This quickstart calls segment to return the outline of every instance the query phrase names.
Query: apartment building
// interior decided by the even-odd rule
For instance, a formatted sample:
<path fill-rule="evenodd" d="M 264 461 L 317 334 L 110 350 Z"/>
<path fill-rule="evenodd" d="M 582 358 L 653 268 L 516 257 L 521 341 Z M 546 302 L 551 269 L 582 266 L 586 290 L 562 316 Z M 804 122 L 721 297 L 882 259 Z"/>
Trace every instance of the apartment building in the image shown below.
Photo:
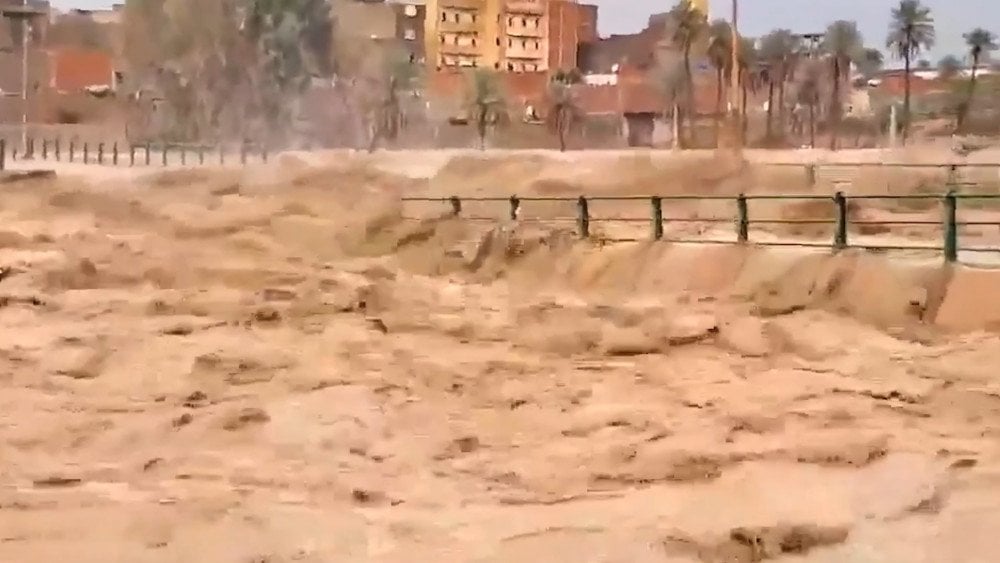
<path fill-rule="evenodd" d="M 473 67 L 491 68 L 504 72 L 525 73 L 574 68 L 576 60 L 576 49 L 579 42 L 596 37 L 596 7 L 579 4 L 574 0 L 426 0 L 425 40 L 427 65 L 434 70 L 454 70 Z"/>
<path fill-rule="evenodd" d="M 539 72 L 548 70 L 548 35 L 547 0 L 509 0 L 503 3 L 500 15 L 501 69 L 510 72 Z"/>
<path fill-rule="evenodd" d="M 432 69 L 443 70 L 476 67 L 499 68 L 500 52 L 500 42 L 498 21 L 499 7 L 502 0 L 427 0 L 426 5 L 425 30 L 425 48 L 427 65 Z"/>

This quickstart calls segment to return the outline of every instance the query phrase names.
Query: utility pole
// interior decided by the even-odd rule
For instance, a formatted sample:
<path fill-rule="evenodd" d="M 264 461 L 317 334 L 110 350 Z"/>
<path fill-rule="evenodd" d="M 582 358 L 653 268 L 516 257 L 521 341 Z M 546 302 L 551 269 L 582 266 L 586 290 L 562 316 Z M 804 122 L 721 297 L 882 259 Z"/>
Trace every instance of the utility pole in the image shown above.
<path fill-rule="evenodd" d="M 27 103 L 28 95 L 28 35 L 30 27 L 28 21 L 28 17 L 26 16 L 21 19 L 22 46 L 21 77 L 21 83 L 22 87 L 21 96 L 21 136 L 22 154 L 27 155 L 27 133 L 28 111 Z M 22 0 L 22 6 L 27 9 L 27 0 Z"/>
<path fill-rule="evenodd" d="M 734 142 L 737 152 L 742 146 L 743 142 L 742 135 L 740 85 L 740 74 L 739 61 L 740 39 L 738 29 L 738 0 L 732 0 L 731 41 L 732 45 L 730 97 L 730 110 L 732 113 L 732 121 L 734 128 Z"/>

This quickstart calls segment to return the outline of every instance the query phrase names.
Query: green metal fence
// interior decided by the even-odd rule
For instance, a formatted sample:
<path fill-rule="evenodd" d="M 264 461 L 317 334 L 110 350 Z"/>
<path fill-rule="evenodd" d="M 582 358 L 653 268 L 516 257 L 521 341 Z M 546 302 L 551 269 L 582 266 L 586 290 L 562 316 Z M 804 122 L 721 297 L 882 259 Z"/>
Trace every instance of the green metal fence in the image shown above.
<path fill-rule="evenodd" d="M 404 203 L 446 204 L 445 213 L 468 220 L 494 222 L 503 220 L 523 221 L 522 212 L 526 204 L 544 202 L 573 203 L 577 211 L 574 216 L 563 215 L 536 219 L 545 222 L 574 222 L 576 235 L 583 239 L 599 238 L 604 241 L 619 242 L 644 240 L 635 237 L 593 237 L 591 225 L 596 222 L 648 223 L 648 235 L 645 240 L 698 244 L 752 244 L 760 246 L 784 246 L 841 249 L 855 248 L 878 251 L 904 250 L 941 252 L 946 262 L 957 262 L 960 252 L 1000 253 L 1000 246 L 961 246 L 961 227 L 996 227 L 1000 230 L 1000 213 L 995 221 L 960 220 L 959 213 L 964 203 L 974 200 L 989 200 L 1000 202 L 1000 194 L 974 195 L 949 191 L 939 195 L 922 194 L 904 195 L 847 195 L 840 191 L 832 195 L 778 195 L 774 194 L 725 196 L 707 195 L 536 197 L 403 197 Z M 849 211 L 851 201 L 909 200 L 940 205 L 941 220 L 865 220 L 851 219 Z M 940 243 L 889 244 L 854 242 L 851 236 L 851 227 L 899 227 L 912 226 L 939 230 Z M 819 219 L 755 218 L 752 203 L 770 201 L 831 202 L 831 217 Z M 833 234 L 828 242 L 817 240 L 777 240 L 755 239 L 751 228 L 755 225 L 823 225 L 832 226 Z M 732 224 L 734 238 L 667 237 L 665 227 L 673 223 Z M 686 217 L 669 214 L 671 203 L 715 201 L 729 203 L 735 212 L 729 217 Z M 603 217 L 591 213 L 592 205 L 600 202 L 646 202 L 649 214 L 645 217 Z M 486 204 L 491 207 L 502 203 L 506 208 L 505 213 L 493 215 L 471 215 L 466 212 L 468 204 Z"/>
<path fill-rule="evenodd" d="M 241 165 L 252 161 L 269 162 L 269 147 L 260 143 L 245 142 L 237 146 L 166 143 L 125 144 L 116 142 L 104 143 L 78 142 L 74 140 L 29 138 L 20 153 L 16 149 L 9 149 L 6 140 L 0 140 L 0 170 L 5 170 L 8 161 L 27 160 L 39 162 L 59 162 L 119 166 L 150 166 L 154 164 L 153 154 L 160 156 L 157 163 L 161 166 L 178 165 L 184 166 L 214 164 L 225 165 L 228 156 L 235 155 Z"/>

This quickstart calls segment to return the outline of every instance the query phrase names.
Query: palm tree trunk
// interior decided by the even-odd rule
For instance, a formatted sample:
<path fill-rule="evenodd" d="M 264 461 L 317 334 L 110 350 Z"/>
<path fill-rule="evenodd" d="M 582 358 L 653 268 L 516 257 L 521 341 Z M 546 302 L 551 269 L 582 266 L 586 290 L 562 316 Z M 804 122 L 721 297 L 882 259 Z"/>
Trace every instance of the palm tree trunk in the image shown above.
<path fill-rule="evenodd" d="M 721 141 L 720 137 L 721 133 L 721 120 L 723 96 L 723 70 L 720 66 L 717 70 L 717 84 L 715 116 L 715 132 L 717 148 L 721 148 Z"/>
<path fill-rule="evenodd" d="M 975 92 L 977 77 L 977 72 L 979 64 L 979 54 L 974 54 L 969 89 L 965 103 L 960 112 L 956 129 L 958 133 L 963 130 L 966 121 L 971 110 Z"/>
<path fill-rule="evenodd" d="M 813 100 L 809 104 L 809 124 L 810 144 L 810 148 L 815 148 L 815 130 L 816 104 Z"/>
<path fill-rule="evenodd" d="M 841 63 L 840 57 L 835 55 L 833 58 L 833 78 L 831 102 L 831 121 L 831 130 L 830 149 L 834 151 L 838 149 L 838 137 L 840 126 L 841 109 L 840 96 Z"/>
<path fill-rule="evenodd" d="M 486 135 L 488 114 L 487 111 L 481 108 L 478 113 L 477 118 L 477 132 L 479 140 L 479 146 L 480 150 L 485 150 L 485 141 Z"/>
<path fill-rule="evenodd" d="M 748 125 L 748 112 L 747 108 L 748 88 L 745 74 L 741 78 L 741 94 L 742 98 L 741 101 L 741 146 L 745 145 L 747 137 Z"/>
<path fill-rule="evenodd" d="M 769 79 L 768 92 L 768 103 L 766 127 L 766 137 L 769 141 L 772 137 L 773 131 L 772 120 L 773 122 L 773 111 L 775 88 L 774 81 Z"/>
<path fill-rule="evenodd" d="M 778 126 L 779 136 L 784 137 L 786 130 L 786 113 L 785 98 L 786 74 L 784 69 L 782 69 L 780 75 L 780 80 L 778 86 Z"/>
<path fill-rule="evenodd" d="M 907 35 L 907 47 L 904 56 L 905 69 L 904 72 L 904 106 L 903 117 L 902 140 L 905 146 L 909 132 L 911 112 L 911 54 L 908 46 L 912 44 L 911 38 Z"/>
<path fill-rule="evenodd" d="M 557 113 L 557 123 L 556 123 L 560 148 L 560 152 L 565 152 L 566 148 L 567 118 L 565 114 L 565 108 L 560 108 L 559 113 Z"/>
<path fill-rule="evenodd" d="M 688 142 L 686 146 L 693 143 L 694 133 L 694 119 L 696 114 L 695 107 L 694 87 L 690 59 L 690 45 L 687 45 L 684 50 L 684 57 L 685 75 L 687 91 L 687 106 Z"/>

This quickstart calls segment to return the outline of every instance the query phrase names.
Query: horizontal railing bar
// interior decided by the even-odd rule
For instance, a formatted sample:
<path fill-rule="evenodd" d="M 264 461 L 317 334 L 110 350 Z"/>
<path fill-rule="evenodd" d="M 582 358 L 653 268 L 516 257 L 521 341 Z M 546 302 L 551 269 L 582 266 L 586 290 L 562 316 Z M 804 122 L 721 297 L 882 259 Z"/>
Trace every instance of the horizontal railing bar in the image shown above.
<path fill-rule="evenodd" d="M 941 226 L 941 221 L 905 221 L 901 220 L 897 221 L 859 221 L 853 220 L 848 222 L 851 225 L 871 225 L 876 226 L 881 225 L 890 226 L 894 225 L 899 226 L 919 226 L 923 225 L 930 226 Z"/>
<path fill-rule="evenodd" d="M 960 247 L 957 249 L 961 252 L 977 252 L 984 253 L 995 252 L 1000 253 L 1000 247 Z"/>
<path fill-rule="evenodd" d="M 810 224 L 834 224 L 837 222 L 833 220 L 814 220 L 784 219 L 749 219 L 748 224 L 772 224 L 776 225 L 785 224 L 801 224 L 805 225 Z"/>
<path fill-rule="evenodd" d="M 857 167 L 877 167 L 900 168 L 949 168 L 953 167 L 960 168 L 1000 168 L 1000 163 L 910 163 L 888 162 L 846 162 L 806 163 L 784 162 L 763 162 L 755 164 L 763 166 L 794 167 L 798 167 L 807 168 L 812 166 L 818 169 L 844 167 L 844 168 Z"/>
<path fill-rule="evenodd" d="M 634 201 L 650 201 L 654 196 L 662 201 L 736 201 L 740 195 L 685 195 L 639 196 L 622 195 L 624 196 L 582 196 L 587 200 L 593 202 Z M 940 200 L 950 194 L 945 192 L 938 194 L 843 194 L 847 200 Z M 746 194 L 742 196 L 747 200 L 832 200 L 836 194 Z M 577 202 L 581 196 L 525 197 L 513 196 L 520 202 Z M 502 197 L 496 196 L 457 197 L 461 202 L 509 202 L 512 196 Z M 411 202 L 435 202 L 446 203 L 452 201 L 452 197 L 439 197 L 405 196 L 400 200 Z M 957 199 L 1000 199 L 1000 194 L 967 194 L 955 192 L 951 194 Z"/>

